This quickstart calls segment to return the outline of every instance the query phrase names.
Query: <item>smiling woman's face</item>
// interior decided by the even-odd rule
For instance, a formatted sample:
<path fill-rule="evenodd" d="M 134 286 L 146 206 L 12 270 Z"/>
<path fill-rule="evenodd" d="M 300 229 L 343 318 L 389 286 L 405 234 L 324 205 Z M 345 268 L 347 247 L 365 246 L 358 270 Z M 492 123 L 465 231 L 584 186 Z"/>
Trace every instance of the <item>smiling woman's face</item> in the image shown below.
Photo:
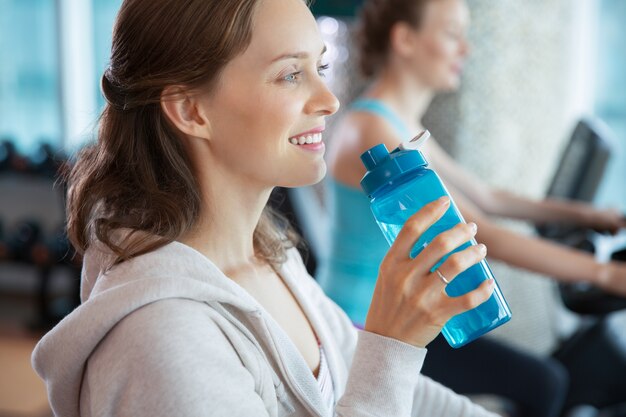
<path fill-rule="evenodd" d="M 261 186 L 282 186 L 289 187 L 307 185 L 320 181 L 326 172 L 322 134 L 326 117 L 336 112 L 339 104 L 335 96 L 328 90 L 323 77 L 325 66 L 323 55 L 325 47 L 312 14 L 302 0 L 260 0 L 254 17 L 251 42 L 247 49 L 227 64 L 220 76 L 219 82 L 201 104 L 210 121 L 211 130 L 210 147 L 214 156 L 232 171 Z"/>

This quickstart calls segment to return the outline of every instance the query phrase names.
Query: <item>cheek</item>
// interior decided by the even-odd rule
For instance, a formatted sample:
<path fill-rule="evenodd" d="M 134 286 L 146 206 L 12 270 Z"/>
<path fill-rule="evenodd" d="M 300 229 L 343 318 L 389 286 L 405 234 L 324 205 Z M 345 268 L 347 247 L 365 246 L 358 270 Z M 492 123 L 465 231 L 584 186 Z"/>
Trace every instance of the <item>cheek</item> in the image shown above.
<path fill-rule="evenodd" d="M 455 46 L 449 41 L 433 37 L 424 42 L 414 62 L 417 75 L 427 86 L 436 90 L 445 90 L 457 88 L 458 80 L 458 76 L 453 71 L 453 66 L 456 61 L 456 54 L 454 50 Z"/>
<path fill-rule="evenodd" d="M 314 184 L 322 179 L 326 171 L 326 166 L 322 156 L 309 155 L 288 142 L 288 138 L 309 126 L 304 125 L 303 109 L 305 101 L 299 92 L 288 86 L 284 88 L 274 86 L 254 92 L 248 91 L 244 94 L 230 94 L 221 101 L 219 108 L 213 108 L 217 120 L 215 135 L 220 137 L 214 151 L 219 160 L 239 173 L 265 184 L 290 187 Z"/>
<path fill-rule="evenodd" d="M 428 42 L 426 44 L 426 53 L 431 62 L 436 63 L 445 63 L 450 61 L 454 59 L 456 54 L 456 48 L 453 42 L 438 38 L 433 38 Z"/>
<path fill-rule="evenodd" d="M 251 146 L 258 147 L 270 146 L 271 140 L 285 139 L 291 130 L 298 112 L 293 100 L 289 100 L 286 94 L 275 93 L 266 91 L 254 92 L 249 91 L 229 97 L 223 103 L 223 107 L 219 109 L 220 124 L 230 131 L 225 133 L 235 141 L 245 143 Z"/>
<path fill-rule="evenodd" d="M 239 120 L 249 120 L 249 125 L 255 127 L 266 133 L 276 135 L 285 135 L 296 132 L 291 132 L 298 120 L 298 116 L 302 113 L 302 106 L 296 94 L 292 91 L 276 89 L 274 91 L 248 96 L 241 104 L 242 118 Z"/>

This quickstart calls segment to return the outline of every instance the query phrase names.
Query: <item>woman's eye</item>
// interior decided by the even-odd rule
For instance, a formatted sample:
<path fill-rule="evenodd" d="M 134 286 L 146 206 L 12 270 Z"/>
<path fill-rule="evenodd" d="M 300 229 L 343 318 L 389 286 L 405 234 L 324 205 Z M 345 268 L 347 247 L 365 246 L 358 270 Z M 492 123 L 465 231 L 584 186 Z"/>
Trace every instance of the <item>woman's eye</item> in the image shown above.
<path fill-rule="evenodd" d="M 303 71 L 295 71 L 293 72 L 288 74 L 284 76 L 283 76 L 281 80 L 290 83 L 296 83 L 300 81 L 301 80 Z M 328 64 L 323 64 L 325 65 L 320 65 L 317 67 L 318 75 L 322 77 L 325 77 L 325 72 L 329 69 L 330 65 Z"/>
<path fill-rule="evenodd" d="M 283 80 L 292 83 L 294 83 L 298 81 L 300 77 L 301 73 L 301 71 L 297 71 L 289 74 L 283 77 Z"/>
<path fill-rule="evenodd" d="M 320 65 L 318 68 L 318 74 L 323 77 L 327 76 L 325 72 L 329 69 L 330 65 L 328 64 L 323 64 L 325 65 Z"/>

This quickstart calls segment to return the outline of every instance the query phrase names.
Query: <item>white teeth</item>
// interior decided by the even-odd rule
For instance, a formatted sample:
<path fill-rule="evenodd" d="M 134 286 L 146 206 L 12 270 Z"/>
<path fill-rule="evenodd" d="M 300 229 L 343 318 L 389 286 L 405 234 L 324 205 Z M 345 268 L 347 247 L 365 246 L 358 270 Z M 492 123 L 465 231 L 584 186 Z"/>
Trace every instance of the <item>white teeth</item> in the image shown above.
<path fill-rule="evenodd" d="M 322 140 L 322 133 L 317 133 L 310 135 L 306 135 L 298 137 L 293 137 L 289 139 L 289 142 L 295 145 L 302 145 L 307 144 L 320 143 Z"/>

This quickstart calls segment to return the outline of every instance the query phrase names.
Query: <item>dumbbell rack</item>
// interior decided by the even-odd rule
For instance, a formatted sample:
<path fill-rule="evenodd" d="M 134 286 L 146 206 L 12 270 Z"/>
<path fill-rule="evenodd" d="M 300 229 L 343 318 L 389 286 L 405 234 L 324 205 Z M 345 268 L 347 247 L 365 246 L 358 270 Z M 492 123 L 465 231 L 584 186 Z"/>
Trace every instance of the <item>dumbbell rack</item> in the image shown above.
<path fill-rule="evenodd" d="M 35 322 L 28 324 L 37 329 L 46 329 L 53 325 L 79 303 L 80 268 L 81 260 L 75 255 L 67 241 L 62 224 L 65 218 L 64 211 L 65 189 L 64 183 L 58 179 L 59 169 L 68 167 L 67 160 L 56 155 L 50 145 L 41 145 L 34 154 L 22 155 L 17 152 L 11 141 L 0 141 L 0 180 L 4 186 L 0 202 L 3 212 L 0 212 L 0 266 L 14 266 L 25 267 L 36 276 L 37 288 L 33 294 L 36 304 L 37 316 Z M 51 283 L 54 273 L 63 268 L 68 272 L 72 282 L 70 298 L 66 300 L 63 311 L 53 308 Z M 60 224 L 52 229 L 44 224 L 50 222 L 50 218 L 54 218 L 55 224 Z M 34 190 L 46 190 L 41 195 Z"/>

